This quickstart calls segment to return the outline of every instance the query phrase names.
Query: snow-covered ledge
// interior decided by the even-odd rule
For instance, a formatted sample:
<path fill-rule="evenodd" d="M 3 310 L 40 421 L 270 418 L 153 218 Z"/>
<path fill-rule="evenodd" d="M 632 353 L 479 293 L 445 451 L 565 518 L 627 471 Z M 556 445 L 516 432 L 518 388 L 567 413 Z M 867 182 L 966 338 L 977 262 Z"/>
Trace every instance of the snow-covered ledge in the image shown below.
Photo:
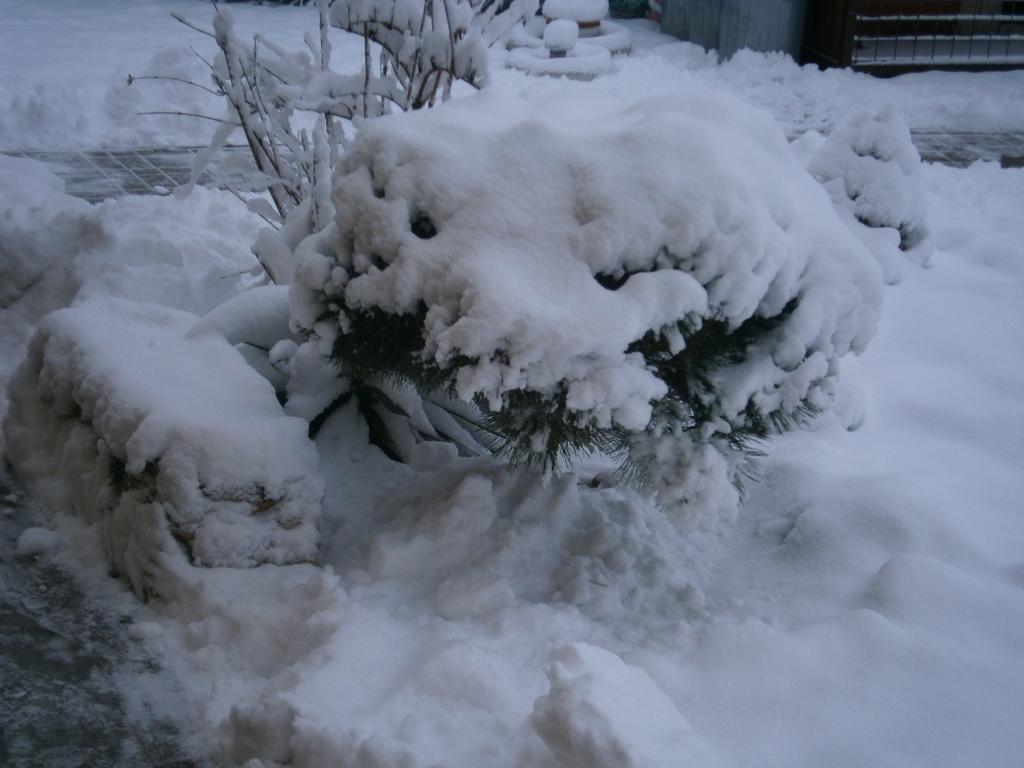
<path fill-rule="evenodd" d="M 201 566 L 250 567 L 266 563 L 287 564 L 317 560 L 323 482 L 305 421 L 284 415 L 272 388 L 219 333 L 189 333 L 198 319 L 192 314 L 148 304 L 106 298 L 52 313 L 42 324 L 9 388 L 11 405 L 4 427 L 10 463 L 48 509 L 70 511 L 97 526 L 112 567 L 143 597 L 160 591 L 160 574 L 176 561 Z"/>

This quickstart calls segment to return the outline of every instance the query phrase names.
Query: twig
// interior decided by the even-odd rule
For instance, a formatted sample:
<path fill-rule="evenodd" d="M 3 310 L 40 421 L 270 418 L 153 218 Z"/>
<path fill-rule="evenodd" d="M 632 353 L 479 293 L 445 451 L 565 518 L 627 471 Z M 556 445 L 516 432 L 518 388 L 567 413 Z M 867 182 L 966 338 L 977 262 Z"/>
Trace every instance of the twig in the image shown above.
<path fill-rule="evenodd" d="M 241 128 L 241 124 L 227 120 L 197 113 L 177 111 L 149 111 L 145 112 L 138 112 L 137 115 L 142 116 L 157 115 L 180 116 L 185 116 L 199 118 L 235 126 Z"/>
<path fill-rule="evenodd" d="M 364 119 L 368 117 L 368 108 L 370 77 L 371 56 L 370 53 L 370 36 L 368 23 L 364 22 L 363 27 L 364 53 L 364 77 L 362 107 L 363 115 Z"/>
<path fill-rule="evenodd" d="M 320 34 L 319 51 L 320 68 L 322 72 L 330 72 L 330 62 L 332 50 L 329 39 L 328 4 L 328 0 L 318 0 L 319 30 Z M 332 118 L 328 114 L 324 114 L 325 130 L 332 143 L 336 143 L 336 129 Z"/>
<path fill-rule="evenodd" d="M 248 207 L 249 203 L 238 191 L 230 187 L 226 187 L 227 191 L 246 206 L 248 211 L 254 213 L 261 218 L 274 229 L 280 229 L 280 224 L 268 218 L 257 210 Z M 240 272 L 239 274 L 245 274 L 245 272 Z"/>
<path fill-rule="evenodd" d="M 211 70 L 213 69 L 213 65 L 209 61 L 196 51 L 194 47 L 190 43 L 189 48 L 196 57 L 201 61 Z"/>
<path fill-rule="evenodd" d="M 196 31 L 207 36 L 215 39 L 215 35 L 211 32 L 195 25 L 184 18 L 181 14 L 172 11 L 170 14 L 175 20 Z"/>
<path fill-rule="evenodd" d="M 179 82 L 199 88 L 217 97 L 226 95 L 221 91 L 217 91 L 206 86 L 184 78 L 160 75 L 140 76 L 135 76 L 128 74 L 127 83 L 130 87 L 135 81 L 146 80 L 165 80 Z"/>

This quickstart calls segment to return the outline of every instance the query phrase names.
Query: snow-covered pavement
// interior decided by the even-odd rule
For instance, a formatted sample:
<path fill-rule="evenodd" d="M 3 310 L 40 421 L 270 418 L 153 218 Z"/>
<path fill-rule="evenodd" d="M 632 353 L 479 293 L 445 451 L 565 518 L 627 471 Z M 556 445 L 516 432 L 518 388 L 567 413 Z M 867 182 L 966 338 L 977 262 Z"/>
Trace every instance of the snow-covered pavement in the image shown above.
<path fill-rule="evenodd" d="M 165 147 L 99 150 L 12 151 L 5 154 L 39 161 L 64 182 L 68 194 L 92 202 L 133 194 L 151 194 L 164 195 L 188 181 L 198 147 L 177 148 Z M 989 132 L 971 132 L 920 130 L 911 134 L 924 162 L 965 167 L 982 160 L 1018 167 L 1024 160 L 1024 132 L 1001 131 Z M 248 148 L 233 146 L 223 149 L 219 156 L 234 155 L 247 159 Z M 217 183 L 209 172 L 204 172 L 199 179 L 200 184 Z"/>
<path fill-rule="evenodd" d="M 3 681 L 3 695 L 0 699 L 0 761 L 9 766 L 117 766 L 121 768 L 198 768 L 182 748 L 179 733 L 167 723 L 149 721 L 140 709 L 127 713 L 122 682 L 137 672 L 155 673 L 161 662 L 143 652 L 132 636 L 134 606 L 125 603 L 122 611 L 102 596 L 88 595 L 48 558 L 37 558 L 55 544 L 51 533 L 34 526 L 31 501 L 0 472 L 0 677 Z"/>
<path fill-rule="evenodd" d="M 93 203 L 126 195 L 167 195 L 177 187 L 189 182 L 196 155 L 200 147 L 165 147 L 160 149 L 148 148 L 94 150 L 14 151 L 5 154 L 42 163 L 55 175 L 63 181 L 68 194 Z M 215 162 L 229 155 L 242 155 L 248 151 L 240 146 L 221 150 Z M 197 181 L 204 186 L 215 182 L 209 172 L 204 172 Z"/>
<path fill-rule="evenodd" d="M 151 734 L 158 765 L 183 753 L 224 765 L 371 768 L 540 768 L 861 766 L 998 768 L 1019 763 L 1024 747 L 1024 472 L 1024 171 L 982 161 L 965 168 L 927 163 L 921 173 L 934 252 L 926 268 L 901 255 L 902 282 L 886 287 L 879 332 L 863 356 L 844 359 L 836 405 L 812 426 L 773 440 L 735 522 L 688 529 L 634 489 L 597 487 L 570 474 L 545 483 L 482 458 L 395 464 L 370 446 L 354 408 L 329 420 L 315 440 L 327 486 L 320 565 L 174 571 L 174 594 L 144 606 L 108 574 L 100 530 L 53 509 L 27 521 L 20 498 L 0 503 L 5 546 L 0 601 L 26 600 L 51 618 L 95 623 L 97 637 L 43 640 L 52 668 L 68 678 L 57 693 L 87 712 L 94 692 L 130 744 L 121 753 L 99 752 L 91 764 L 131 765 Z M 0 156 L 0 393 L 45 313 L 72 303 L 113 296 L 203 314 L 249 284 L 250 245 L 262 223 L 226 193 L 199 189 L 190 197 L 126 197 L 92 205 L 68 196 L 43 164 Z M 209 125 L 134 116 L 172 102 L 193 111 L 220 107 L 176 84 L 124 80 L 147 70 L 198 76 L 188 43 L 206 52 L 208 41 L 167 19 L 168 9 L 202 22 L 210 13 L 200 0 L 142 0 L 136 3 L 0 2 L 0 71 L 19 73 L 0 82 L 0 151 L 195 145 L 209 134 Z M 720 66 L 695 47 L 662 37 L 647 22 L 633 22 L 636 53 L 605 78 L 574 86 L 498 70 L 491 87 L 551 99 L 579 87 L 607 99 L 656 97 L 706 86 L 728 90 L 770 112 L 791 140 L 811 129 L 827 132 L 853 114 L 891 106 L 915 132 L 992 132 L 1024 130 L 1024 73 L 928 73 L 882 81 L 855 74 L 802 69 L 782 57 L 745 53 Z M 45 716 L 21 713 L 3 724 L 0 760 L 24 766 L 75 764 L 92 724 L 30 740 Z M 262 30 L 295 49 L 312 21 L 310 9 L 243 5 L 235 10 L 243 31 Z M 35 659 L 22 659 L 24 672 L 3 672 L 6 701 L 52 702 Z M 16 608 L 2 629 L 9 658 L 43 635 L 15 631 L 29 611 Z M 338 34 L 334 58 L 339 69 L 358 67 L 360 46 Z M 79 613 L 77 589 L 89 596 L 89 608 Z M 75 584 L 53 581 L 56 566 Z"/>

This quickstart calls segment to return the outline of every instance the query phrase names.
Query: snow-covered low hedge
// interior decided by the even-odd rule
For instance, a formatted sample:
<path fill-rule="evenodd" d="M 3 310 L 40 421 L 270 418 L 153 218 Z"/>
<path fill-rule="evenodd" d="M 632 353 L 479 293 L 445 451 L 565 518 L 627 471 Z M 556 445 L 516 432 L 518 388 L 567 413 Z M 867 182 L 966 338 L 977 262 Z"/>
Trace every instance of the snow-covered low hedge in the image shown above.
<path fill-rule="evenodd" d="M 396 378 L 451 392 L 480 406 L 488 429 L 504 435 L 514 456 L 556 462 L 578 449 L 600 447 L 645 466 L 668 500 L 687 503 L 701 486 L 735 474 L 719 458 L 827 404 L 841 356 L 864 348 L 874 332 L 880 307 L 880 268 L 837 216 L 826 193 L 796 160 L 772 118 L 725 95 L 696 90 L 676 97 L 613 102 L 569 84 L 538 100 L 487 91 L 425 113 L 385 117 L 364 126 L 337 170 L 332 191 L 337 218 L 315 247 L 303 249 L 291 290 L 293 323 L 354 376 Z"/>
<path fill-rule="evenodd" d="M 8 457 L 19 475 L 49 510 L 68 510 L 98 526 L 111 565 L 143 596 L 158 589 L 165 558 L 186 556 L 194 565 L 243 567 L 316 561 L 319 542 L 318 526 L 323 486 L 305 421 L 284 415 L 269 384 L 252 369 L 222 335 L 197 327 L 195 315 L 154 305 L 104 298 L 54 312 L 44 320 L 10 386 L 10 407 L 4 426 Z"/>

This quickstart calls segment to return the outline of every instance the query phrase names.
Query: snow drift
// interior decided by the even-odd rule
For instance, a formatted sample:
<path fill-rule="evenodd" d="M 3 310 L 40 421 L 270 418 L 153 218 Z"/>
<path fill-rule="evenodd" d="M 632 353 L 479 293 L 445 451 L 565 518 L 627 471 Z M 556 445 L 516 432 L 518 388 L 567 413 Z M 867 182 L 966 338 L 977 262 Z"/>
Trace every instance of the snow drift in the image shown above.
<path fill-rule="evenodd" d="M 195 315 L 148 304 L 101 298 L 52 313 L 43 322 L 10 386 L 11 405 L 4 427 L 9 457 L 19 475 L 51 510 L 69 510 L 100 526 L 108 558 L 139 594 L 147 595 L 162 588 L 158 574 L 165 558 L 184 550 L 195 565 L 246 567 L 264 563 L 282 564 L 316 560 L 319 540 L 318 523 L 323 484 L 317 472 L 317 455 L 306 435 L 306 422 L 283 414 L 271 388 L 222 337 L 213 333 L 187 334 L 196 321 Z"/>
<path fill-rule="evenodd" d="M 228 192 L 199 188 L 186 200 L 154 196 L 131 196 L 93 205 L 64 193 L 64 183 L 40 162 L 0 155 L 0 279 L 0 421 L 7 410 L 7 385 L 41 319 L 52 311 L 95 296 L 118 296 L 204 314 L 253 283 L 252 272 L 260 267 L 248 248 L 260 226 Z"/>

